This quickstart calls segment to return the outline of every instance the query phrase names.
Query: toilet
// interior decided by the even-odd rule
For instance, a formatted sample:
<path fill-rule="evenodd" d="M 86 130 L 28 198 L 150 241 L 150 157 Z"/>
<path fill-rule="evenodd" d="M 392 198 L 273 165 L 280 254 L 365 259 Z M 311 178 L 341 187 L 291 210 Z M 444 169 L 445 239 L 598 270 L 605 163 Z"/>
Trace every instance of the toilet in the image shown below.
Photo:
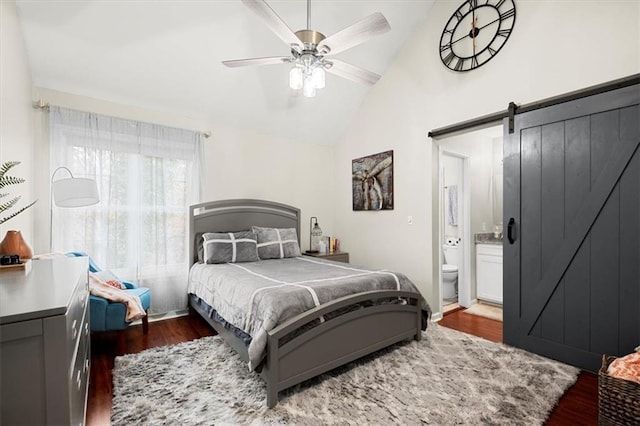
<path fill-rule="evenodd" d="M 444 264 L 442 265 L 443 285 L 442 283 L 443 291 L 443 299 L 452 299 L 457 297 L 458 263 L 458 251 L 459 247 L 455 245 L 444 244 L 443 248 L 444 258 Z"/>

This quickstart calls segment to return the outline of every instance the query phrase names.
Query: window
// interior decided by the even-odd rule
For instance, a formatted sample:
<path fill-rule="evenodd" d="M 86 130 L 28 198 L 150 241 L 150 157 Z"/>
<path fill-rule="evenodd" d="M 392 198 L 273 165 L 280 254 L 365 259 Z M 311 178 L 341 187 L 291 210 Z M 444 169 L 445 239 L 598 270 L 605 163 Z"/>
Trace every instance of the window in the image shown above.
<path fill-rule="evenodd" d="M 85 251 L 103 268 L 111 270 L 122 278 L 131 280 L 152 289 L 152 313 L 160 313 L 184 309 L 187 302 L 186 288 L 188 269 L 188 206 L 200 201 L 202 160 L 200 133 L 56 107 L 51 107 L 49 118 L 49 134 L 51 150 L 51 171 L 60 166 L 67 166 L 76 177 L 89 177 L 97 180 L 100 198 L 98 205 L 82 208 L 53 208 L 52 225 L 52 250 L 61 252 L 74 251 Z"/>

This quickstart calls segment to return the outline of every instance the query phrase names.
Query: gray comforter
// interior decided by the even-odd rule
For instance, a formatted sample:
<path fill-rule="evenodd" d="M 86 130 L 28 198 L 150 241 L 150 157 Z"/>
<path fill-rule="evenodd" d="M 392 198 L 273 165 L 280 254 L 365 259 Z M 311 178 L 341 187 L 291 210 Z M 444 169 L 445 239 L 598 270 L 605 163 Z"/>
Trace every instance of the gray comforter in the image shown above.
<path fill-rule="evenodd" d="M 252 371 L 261 360 L 267 343 L 267 332 L 273 329 L 283 322 L 305 311 L 340 297 L 371 290 L 398 290 L 419 292 L 413 283 L 403 274 L 380 270 L 365 269 L 347 264 L 322 260 L 305 256 L 293 258 L 264 260 L 258 262 L 218 264 L 194 264 L 190 272 L 188 292 L 194 294 L 202 299 L 217 311 L 224 319 L 252 336 L 248 349 L 250 361 L 249 367 Z"/>

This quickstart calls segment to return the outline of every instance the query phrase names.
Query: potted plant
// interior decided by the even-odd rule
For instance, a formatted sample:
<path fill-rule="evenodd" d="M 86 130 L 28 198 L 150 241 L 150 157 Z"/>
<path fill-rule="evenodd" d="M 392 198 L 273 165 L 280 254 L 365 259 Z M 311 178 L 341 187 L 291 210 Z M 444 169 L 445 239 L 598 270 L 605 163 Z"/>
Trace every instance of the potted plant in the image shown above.
<path fill-rule="evenodd" d="M 27 209 L 35 204 L 37 200 L 23 207 L 17 205 L 21 198 L 20 194 L 6 201 L 2 199 L 11 195 L 8 193 L 4 192 L 4 188 L 13 185 L 24 183 L 26 179 L 7 175 L 10 169 L 21 163 L 17 161 L 9 161 L 4 163 L 0 167 L 0 225 L 23 212 Z M 22 237 L 20 231 L 13 230 L 9 230 L 0 244 L 0 254 L 16 254 L 23 258 L 31 258 L 33 254 L 31 249 Z"/>

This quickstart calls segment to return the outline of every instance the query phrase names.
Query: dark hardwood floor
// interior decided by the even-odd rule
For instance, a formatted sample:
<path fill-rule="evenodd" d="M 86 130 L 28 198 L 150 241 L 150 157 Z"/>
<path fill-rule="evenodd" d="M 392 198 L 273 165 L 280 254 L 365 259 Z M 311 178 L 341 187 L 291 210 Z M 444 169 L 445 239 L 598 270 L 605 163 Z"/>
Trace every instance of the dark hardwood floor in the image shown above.
<path fill-rule="evenodd" d="M 115 333 L 103 333 L 92 336 L 91 370 L 87 414 L 87 424 L 91 426 L 109 424 L 113 390 L 111 373 L 117 350 L 117 337 Z M 125 331 L 127 353 L 136 353 L 149 348 L 183 342 L 214 334 L 213 330 L 203 320 L 196 316 L 190 316 L 149 323 L 149 334 L 143 335 L 141 326 L 133 326 Z M 550 415 L 547 425 L 597 425 L 597 391 L 598 383 L 597 376 L 591 373 L 582 372 L 574 386 L 568 390 Z M 460 310 L 448 314 L 440 321 L 440 325 L 479 336 L 495 342 L 502 342 L 502 323 L 500 322 L 464 313 Z"/>

